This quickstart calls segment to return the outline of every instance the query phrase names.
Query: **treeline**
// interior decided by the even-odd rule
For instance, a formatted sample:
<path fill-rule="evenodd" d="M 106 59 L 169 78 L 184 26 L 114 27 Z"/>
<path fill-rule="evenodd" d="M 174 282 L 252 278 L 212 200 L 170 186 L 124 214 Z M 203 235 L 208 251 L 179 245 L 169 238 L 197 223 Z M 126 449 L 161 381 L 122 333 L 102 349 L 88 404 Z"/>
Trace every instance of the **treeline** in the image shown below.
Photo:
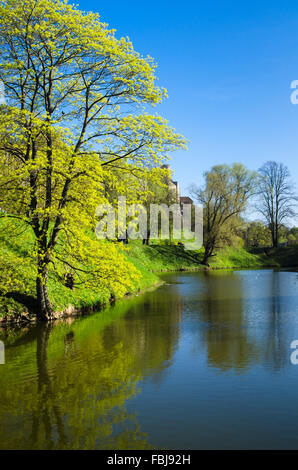
<path fill-rule="evenodd" d="M 272 247 L 272 238 L 270 230 L 263 222 L 259 221 L 254 221 L 245 223 L 242 230 L 239 234 L 243 240 L 247 248 L 253 248 Z M 298 227 L 289 227 L 283 224 L 279 228 L 279 237 L 278 241 L 280 246 L 293 245 L 298 244 Z"/>
<path fill-rule="evenodd" d="M 276 248 L 281 244 L 293 243 L 297 242 L 298 229 L 294 227 L 290 228 L 286 225 L 295 222 L 296 206 L 298 200 L 289 170 L 284 164 L 268 160 L 257 172 L 250 171 L 241 164 L 215 166 L 204 175 L 205 183 L 203 187 L 192 186 L 190 190 L 196 201 L 204 207 L 204 242 L 205 252 L 203 264 L 207 264 L 210 257 L 214 255 L 216 249 L 229 245 L 240 245 L 250 247 L 272 246 Z M 248 214 L 248 209 L 253 213 L 254 217 L 260 217 L 261 221 L 247 222 Z"/>

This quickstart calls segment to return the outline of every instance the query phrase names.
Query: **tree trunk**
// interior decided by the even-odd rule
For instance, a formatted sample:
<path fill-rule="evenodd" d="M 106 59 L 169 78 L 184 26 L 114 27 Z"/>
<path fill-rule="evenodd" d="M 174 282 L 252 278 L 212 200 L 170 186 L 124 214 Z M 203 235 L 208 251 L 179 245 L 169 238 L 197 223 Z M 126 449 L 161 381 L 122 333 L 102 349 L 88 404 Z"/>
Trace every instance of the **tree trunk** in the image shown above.
<path fill-rule="evenodd" d="M 202 264 L 208 267 L 209 267 L 208 259 L 210 258 L 213 252 L 213 248 L 208 245 L 205 247 L 205 251 L 203 259 Z"/>
<path fill-rule="evenodd" d="M 272 244 L 274 248 L 277 248 L 278 246 L 278 232 L 275 227 L 276 226 L 274 226 L 271 232 L 272 236 Z"/>
<path fill-rule="evenodd" d="M 202 263 L 202 265 L 209 267 L 209 263 L 208 262 L 209 256 L 205 253 Z"/>
<path fill-rule="evenodd" d="M 38 275 L 36 281 L 36 291 L 38 308 L 38 312 L 37 316 L 38 320 L 43 321 L 47 321 L 51 318 L 52 314 L 51 305 L 49 299 L 48 293 L 47 282 L 48 272 L 47 267 L 44 263 L 39 261 L 38 266 Z"/>
<path fill-rule="evenodd" d="M 278 224 L 276 224 L 275 231 L 275 245 L 276 243 L 275 247 L 278 247 L 279 237 L 279 229 Z"/>

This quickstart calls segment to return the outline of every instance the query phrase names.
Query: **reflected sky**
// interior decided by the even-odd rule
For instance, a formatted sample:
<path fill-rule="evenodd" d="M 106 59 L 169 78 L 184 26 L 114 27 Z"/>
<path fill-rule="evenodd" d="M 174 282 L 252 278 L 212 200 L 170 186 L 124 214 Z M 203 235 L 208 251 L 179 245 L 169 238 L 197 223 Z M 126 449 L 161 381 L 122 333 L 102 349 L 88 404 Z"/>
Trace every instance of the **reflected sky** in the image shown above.
<path fill-rule="evenodd" d="M 154 291 L 118 302 L 114 307 L 91 316 L 52 325 L 41 325 L 32 329 L 1 331 L 0 338 L 6 346 L 6 364 L 0 366 L 0 448 L 51 449 L 133 449 L 160 448 L 176 449 L 241 448 L 298 448 L 298 403 L 296 390 L 298 386 L 298 367 L 290 364 L 291 342 L 298 338 L 298 315 L 297 272 L 291 271 L 259 270 L 168 274 L 164 276 L 165 285 Z"/>

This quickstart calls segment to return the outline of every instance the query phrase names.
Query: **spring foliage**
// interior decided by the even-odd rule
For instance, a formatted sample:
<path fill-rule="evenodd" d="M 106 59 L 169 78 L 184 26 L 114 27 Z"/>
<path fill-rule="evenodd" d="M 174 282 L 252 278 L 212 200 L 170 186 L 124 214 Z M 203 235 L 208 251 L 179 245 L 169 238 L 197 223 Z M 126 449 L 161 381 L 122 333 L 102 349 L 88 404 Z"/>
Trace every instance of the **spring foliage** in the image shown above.
<path fill-rule="evenodd" d="M 124 194 L 132 201 L 145 198 L 150 186 L 142 184 L 146 180 L 158 184 L 164 176 L 163 171 L 156 170 L 174 149 L 185 146 L 185 140 L 171 128 L 165 120 L 156 114 L 151 115 L 144 109 L 159 104 L 167 95 L 166 90 L 156 86 L 154 59 L 137 54 L 128 38 L 116 39 L 114 31 L 101 21 L 98 14 L 81 12 L 76 6 L 56 0 L 5 0 L 0 3 L 0 78 L 5 86 L 6 104 L 1 104 L 0 125 L 0 217 L 6 219 L 5 230 L 11 230 L 14 237 L 12 222 L 15 218 L 24 228 L 29 226 L 34 235 L 30 260 L 36 264 L 37 294 L 41 309 L 50 310 L 46 289 L 48 274 L 62 279 L 70 272 L 76 282 L 104 286 L 124 293 L 130 282 L 137 274 L 112 243 L 100 242 L 90 235 L 94 229 L 95 207 L 110 200 L 109 189 L 120 195 Z M 6 280 L 0 284 L 1 290 L 9 290 L 17 280 L 13 266 L 17 260 L 12 260 L 6 271 Z"/>

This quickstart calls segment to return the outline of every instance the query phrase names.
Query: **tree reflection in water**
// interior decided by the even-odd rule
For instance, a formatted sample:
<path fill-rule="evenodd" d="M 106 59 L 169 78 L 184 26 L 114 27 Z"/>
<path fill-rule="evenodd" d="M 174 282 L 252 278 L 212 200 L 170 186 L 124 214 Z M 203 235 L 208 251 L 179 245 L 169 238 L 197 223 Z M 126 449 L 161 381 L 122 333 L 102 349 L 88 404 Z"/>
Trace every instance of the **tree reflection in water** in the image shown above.
<path fill-rule="evenodd" d="M 140 449 L 152 448 L 145 433 L 141 431 L 135 413 L 129 413 L 126 408 L 126 402 L 132 399 L 138 394 L 144 375 L 161 374 L 169 365 L 179 337 L 179 322 L 180 314 L 179 303 L 160 300 L 153 291 L 145 301 L 133 299 L 125 303 L 120 303 L 111 311 L 75 321 L 72 325 L 61 323 L 55 326 L 43 324 L 23 334 L 18 332 L 19 337 L 10 337 L 7 349 L 7 364 L 0 377 L 0 446 L 4 449 Z M 108 316 L 117 317 L 115 321 L 111 321 Z M 140 307 L 145 315 L 140 315 Z M 150 309 L 152 315 L 146 315 Z M 161 310 L 162 314 L 154 315 Z"/>
<path fill-rule="evenodd" d="M 232 369 L 242 372 L 250 365 L 257 362 L 259 357 L 258 345 L 254 339 L 248 336 L 247 323 L 247 316 L 245 315 L 244 292 L 243 282 L 240 276 L 234 275 L 232 273 L 218 272 L 205 272 L 203 280 L 205 287 L 202 294 L 199 299 L 199 307 L 198 309 L 200 317 L 208 327 L 202 330 L 203 340 L 206 345 L 207 351 L 208 363 L 212 366 L 224 370 Z"/>
<path fill-rule="evenodd" d="M 39 430 L 41 425 L 44 425 L 45 439 L 47 443 L 47 448 L 53 448 L 55 445 L 52 434 L 52 430 L 54 429 L 51 413 L 51 409 L 53 413 L 58 435 L 58 439 L 57 444 L 58 448 L 63 448 L 66 446 L 67 440 L 63 421 L 61 415 L 60 409 L 57 405 L 55 399 L 55 395 L 53 391 L 51 378 L 49 373 L 48 362 L 48 343 L 52 326 L 44 324 L 39 327 L 36 340 L 37 346 L 36 353 L 38 385 L 38 409 L 33 413 L 32 426 L 31 443 L 32 448 L 38 440 Z M 69 334 L 65 336 L 67 338 Z"/>

